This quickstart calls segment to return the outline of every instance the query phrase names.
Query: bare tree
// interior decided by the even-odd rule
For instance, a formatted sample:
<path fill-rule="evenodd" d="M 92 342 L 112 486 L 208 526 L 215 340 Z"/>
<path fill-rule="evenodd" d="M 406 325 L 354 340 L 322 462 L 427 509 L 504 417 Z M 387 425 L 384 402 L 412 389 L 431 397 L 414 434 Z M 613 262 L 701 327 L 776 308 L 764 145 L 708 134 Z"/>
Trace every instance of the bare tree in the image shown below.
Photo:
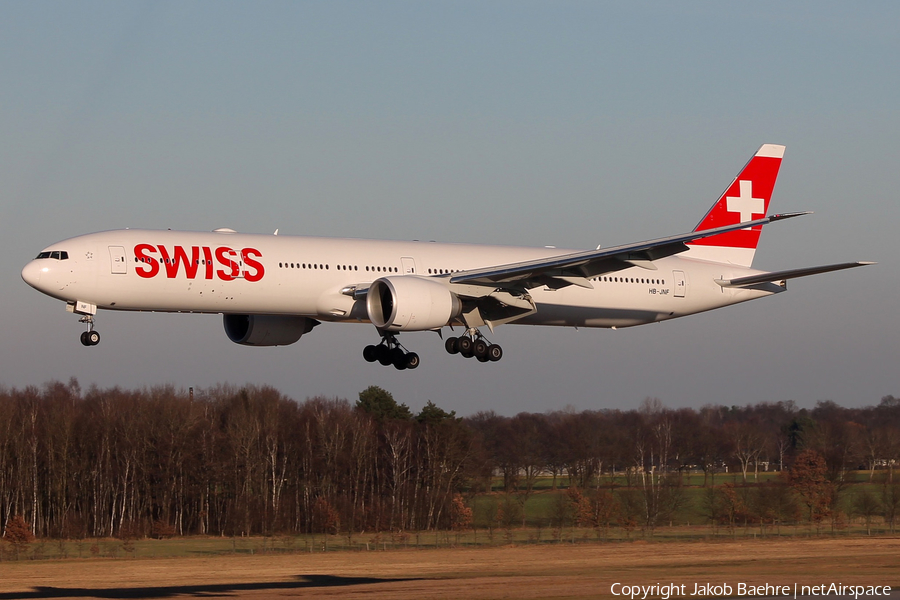
<path fill-rule="evenodd" d="M 746 484 L 749 467 L 753 463 L 755 480 L 758 476 L 758 461 L 765 443 L 765 438 L 757 423 L 750 421 L 725 423 L 725 431 L 731 441 L 733 454 L 738 460 L 741 468 L 743 480 Z"/>

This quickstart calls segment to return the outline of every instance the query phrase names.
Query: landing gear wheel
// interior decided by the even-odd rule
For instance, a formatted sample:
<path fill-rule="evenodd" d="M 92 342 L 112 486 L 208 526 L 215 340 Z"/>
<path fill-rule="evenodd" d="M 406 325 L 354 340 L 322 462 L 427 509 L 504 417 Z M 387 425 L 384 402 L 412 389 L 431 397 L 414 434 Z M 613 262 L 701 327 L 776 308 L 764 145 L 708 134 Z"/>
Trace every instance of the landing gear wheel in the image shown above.
<path fill-rule="evenodd" d="M 446 351 L 450 354 L 455 354 L 459 353 L 458 339 L 454 337 L 449 337 L 445 343 L 445 347 Z"/>
<path fill-rule="evenodd" d="M 376 345 L 369 345 L 364 347 L 363 354 L 364 359 L 369 362 L 377 362 L 384 366 L 393 365 L 397 370 L 416 369 L 420 364 L 420 358 L 418 354 L 407 351 L 396 339 L 396 335 L 390 332 L 379 331 L 382 339 L 380 343 Z"/>
<path fill-rule="evenodd" d="M 476 357 L 479 362 L 495 362 L 500 360 L 503 355 L 503 351 L 500 345 L 490 343 L 476 328 L 469 327 L 465 334 L 457 338 L 450 338 L 446 340 L 445 345 L 447 352 L 453 354 L 457 353 L 466 358 Z"/>
<path fill-rule="evenodd" d="M 80 339 L 81 343 L 85 346 L 90 346 L 91 344 L 89 340 L 88 339 L 88 332 L 86 331 L 81 333 Z"/>
<path fill-rule="evenodd" d="M 100 340 L 100 334 L 96 331 L 93 330 L 88 332 L 86 338 L 89 344 L 89 345 L 93 346 L 98 344 Z"/>
<path fill-rule="evenodd" d="M 377 345 L 376 348 L 376 360 L 383 366 L 389 366 L 392 362 L 392 358 L 390 349 L 384 345 Z"/>
<path fill-rule="evenodd" d="M 407 355 L 400 347 L 396 347 L 391 350 L 391 361 L 394 366 L 397 370 L 403 370 L 407 368 Z"/>

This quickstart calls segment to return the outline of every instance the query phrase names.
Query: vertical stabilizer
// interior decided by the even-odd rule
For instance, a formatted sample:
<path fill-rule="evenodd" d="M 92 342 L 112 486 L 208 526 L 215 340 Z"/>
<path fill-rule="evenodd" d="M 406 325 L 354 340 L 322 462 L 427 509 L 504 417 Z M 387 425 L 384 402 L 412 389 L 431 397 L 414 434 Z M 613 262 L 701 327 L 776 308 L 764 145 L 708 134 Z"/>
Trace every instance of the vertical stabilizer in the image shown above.
<path fill-rule="evenodd" d="M 735 224 L 763 217 L 768 213 L 769 205 L 785 149 L 782 145 L 764 144 L 749 161 L 696 227 L 695 232 Z M 737 265 L 747 267 L 751 266 L 762 228 L 758 226 L 709 237 L 688 244 L 690 250 L 681 256 Z"/>

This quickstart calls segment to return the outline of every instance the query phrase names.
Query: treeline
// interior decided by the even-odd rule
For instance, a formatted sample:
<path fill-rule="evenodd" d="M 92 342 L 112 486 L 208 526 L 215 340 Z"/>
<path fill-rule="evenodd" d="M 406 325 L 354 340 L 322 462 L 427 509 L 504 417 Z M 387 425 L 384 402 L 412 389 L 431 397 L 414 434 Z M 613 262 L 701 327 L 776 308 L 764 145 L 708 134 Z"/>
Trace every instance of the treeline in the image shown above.
<path fill-rule="evenodd" d="M 692 514 L 715 526 L 758 525 L 762 527 L 803 522 L 819 528 L 827 522 L 834 530 L 845 527 L 851 518 L 860 517 L 868 528 L 877 516 L 893 531 L 900 512 L 900 477 L 895 480 L 893 470 L 900 462 L 900 399 L 886 395 L 877 406 L 849 409 L 829 401 L 819 402 L 813 410 L 798 409 L 793 402 L 760 403 L 743 407 L 706 406 L 700 409 L 668 409 L 656 398 L 647 398 L 636 411 L 591 411 L 538 414 L 523 413 L 510 418 L 483 411 L 465 420 L 480 441 L 487 466 L 481 489 L 487 489 L 489 473 L 502 477 L 502 493 L 481 513 L 480 523 L 508 527 L 525 524 L 524 504 L 533 493 L 538 477 L 551 476 L 554 489 L 560 481 L 569 488 L 565 495 L 558 495 L 550 509 L 549 523 L 558 531 L 567 524 L 607 531 L 611 526 L 652 532 L 658 525 Z M 689 493 L 685 488 L 689 473 L 702 473 L 702 493 Z M 852 486 L 859 470 L 865 472 L 870 485 Z M 764 471 L 778 471 L 778 477 L 759 478 Z"/>
<path fill-rule="evenodd" d="M 825 401 L 812 410 L 799 410 L 790 402 L 727 408 L 719 406 L 672 410 L 649 398 L 637 410 L 528 413 L 506 418 L 487 411 L 463 419 L 428 402 L 417 415 L 380 388 L 369 387 L 354 404 L 342 399 L 314 398 L 298 403 L 267 386 L 219 387 L 186 392 L 166 386 L 136 391 L 92 388 L 84 392 L 75 381 L 0 391 L 0 524 L 23 523 L 38 537 L 134 537 L 197 534 L 234 536 L 285 533 L 342 533 L 447 529 L 470 526 L 473 513 L 463 500 L 493 489 L 495 476 L 500 476 L 506 501 L 489 520 L 508 519 L 513 512 L 510 497 L 524 507 L 539 475 L 552 477 L 553 485 L 569 487 L 567 511 L 595 514 L 594 524 L 638 512 L 650 527 L 678 504 L 682 473 L 703 472 L 705 485 L 714 486 L 716 474 L 738 471 L 749 482 L 762 470 L 789 470 L 797 459 L 813 462 L 814 472 L 836 496 L 852 469 L 884 470 L 888 478 L 900 456 L 900 401 L 888 396 L 877 406 L 850 410 Z M 636 510 L 611 512 L 613 492 L 623 499 L 632 498 Z M 721 505 L 727 491 L 719 485 L 709 502 Z"/>
<path fill-rule="evenodd" d="M 609 410 L 537 414 L 525 413 L 509 418 L 483 411 L 465 420 L 479 434 L 492 465 L 504 477 L 504 488 L 532 485 L 535 477 L 542 472 L 566 476 L 576 487 L 589 488 L 593 479 L 604 473 L 622 473 L 631 487 L 640 474 L 652 471 L 662 473 L 698 470 L 713 483 L 716 473 L 740 471 L 743 482 L 756 476 L 759 471 L 784 471 L 800 450 L 811 449 L 823 457 L 829 481 L 842 482 L 850 470 L 867 469 L 872 476 L 878 467 L 890 468 L 900 461 L 900 399 L 886 395 L 877 406 L 853 409 L 841 407 L 830 401 L 819 402 L 814 410 L 798 409 L 792 401 L 750 405 L 743 407 L 706 406 L 700 409 L 668 409 L 656 398 L 645 399 L 636 411 Z"/>
<path fill-rule="evenodd" d="M 190 394 L 166 386 L 140 391 L 93 388 L 82 394 L 75 382 L 0 392 L 0 518 L 4 524 L 20 514 L 36 535 L 72 538 L 187 534 L 244 535 L 283 532 L 327 532 L 400 529 L 411 530 L 439 528 L 447 524 L 451 493 L 465 485 L 475 456 L 472 432 L 458 419 L 429 403 L 415 418 L 382 390 L 366 391 L 355 409 L 347 400 L 314 398 L 298 404 L 270 387 L 217 387 Z M 379 402 L 395 406 L 390 415 L 378 414 Z"/>

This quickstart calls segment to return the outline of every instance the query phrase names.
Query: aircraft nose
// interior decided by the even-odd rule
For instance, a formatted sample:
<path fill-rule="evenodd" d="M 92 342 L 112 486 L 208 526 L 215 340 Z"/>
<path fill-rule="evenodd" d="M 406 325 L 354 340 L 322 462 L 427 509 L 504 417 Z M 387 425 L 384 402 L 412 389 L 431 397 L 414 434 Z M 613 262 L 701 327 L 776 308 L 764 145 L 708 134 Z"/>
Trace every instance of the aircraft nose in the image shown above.
<path fill-rule="evenodd" d="M 21 275 L 25 282 L 32 287 L 39 289 L 41 275 L 43 271 L 42 264 L 38 261 L 30 261 L 23 269 Z"/>

